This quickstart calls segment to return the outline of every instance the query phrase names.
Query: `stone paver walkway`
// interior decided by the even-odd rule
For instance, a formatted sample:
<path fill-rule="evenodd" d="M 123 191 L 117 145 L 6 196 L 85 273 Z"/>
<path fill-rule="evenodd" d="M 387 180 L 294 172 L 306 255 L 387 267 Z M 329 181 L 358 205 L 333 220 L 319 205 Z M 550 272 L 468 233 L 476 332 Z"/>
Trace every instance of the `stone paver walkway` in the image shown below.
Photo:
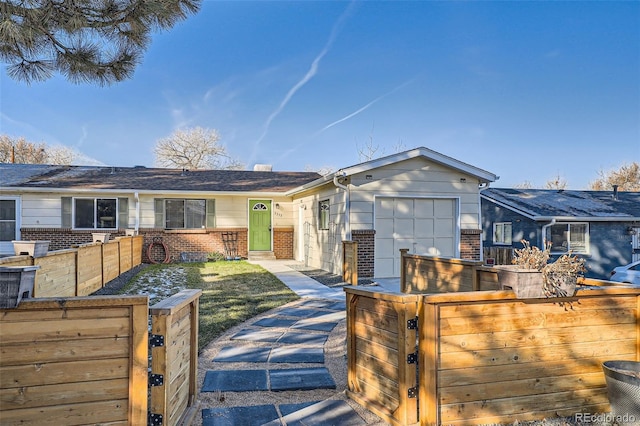
<path fill-rule="evenodd" d="M 213 363 L 266 363 L 267 369 L 217 369 L 206 372 L 201 392 L 244 392 L 267 391 L 271 392 L 304 391 L 320 389 L 336 389 L 336 384 L 327 368 L 319 365 L 324 363 L 324 345 L 327 341 L 329 333 L 345 317 L 345 303 L 331 299 L 306 299 L 294 306 L 286 306 L 272 311 L 270 315 L 249 323 L 228 340 L 232 343 L 223 347 L 213 358 Z M 244 425 L 294 425 L 311 424 L 319 426 L 340 425 L 365 425 L 366 423 L 345 400 L 325 400 L 291 404 L 287 403 L 208 408 L 202 411 L 203 426 Z M 270 368 L 270 364 L 287 363 L 287 368 Z M 246 342 L 259 343 L 259 345 L 245 345 Z"/>

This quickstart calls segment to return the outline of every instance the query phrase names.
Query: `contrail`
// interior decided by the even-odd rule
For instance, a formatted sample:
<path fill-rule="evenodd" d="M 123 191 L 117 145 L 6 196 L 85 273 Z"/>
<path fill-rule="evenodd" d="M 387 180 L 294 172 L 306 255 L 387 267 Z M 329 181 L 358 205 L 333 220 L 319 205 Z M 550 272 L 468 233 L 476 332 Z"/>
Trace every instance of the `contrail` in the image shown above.
<path fill-rule="evenodd" d="M 351 2 L 348 8 L 343 12 L 334 25 L 331 31 L 329 38 L 321 52 L 316 57 L 313 61 L 309 69 L 303 78 L 290 89 L 277 108 L 273 111 L 265 122 L 264 129 L 262 134 L 255 144 L 254 151 L 266 136 L 273 121 L 282 111 L 297 91 L 301 88 L 316 75 L 320 62 L 324 56 L 328 53 L 338 34 L 343 26 L 344 22 L 350 14 L 354 6 L 355 2 Z"/>
<path fill-rule="evenodd" d="M 340 119 L 333 122 L 329 124 L 314 134 L 316 136 L 322 133 L 326 130 L 332 127 L 353 117 L 364 111 L 379 101 L 404 87 L 413 82 L 413 80 L 409 80 L 400 85 L 388 92 L 378 97 L 357 110 Z"/>

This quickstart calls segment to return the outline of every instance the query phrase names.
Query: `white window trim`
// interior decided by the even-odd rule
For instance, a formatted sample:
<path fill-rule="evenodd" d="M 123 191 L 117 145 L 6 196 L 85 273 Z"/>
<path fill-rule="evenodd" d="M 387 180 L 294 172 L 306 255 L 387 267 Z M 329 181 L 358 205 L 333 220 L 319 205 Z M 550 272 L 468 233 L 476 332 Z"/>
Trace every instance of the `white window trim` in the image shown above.
<path fill-rule="evenodd" d="M 553 226 L 559 226 L 563 225 L 566 226 L 569 233 L 567 241 L 568 246 L 567 251 L 551 251 L 551 255 L 560 255 L 567 254 L 570 250 L 573 254 L 586 255 L 590 255 L 590 229 L 589 222 L 568 222 L 564 223 L 556 223 L 547 229 L 550 234 Z M 585 251 L 576 251 L 572 249 L 571 244 L 571 227 L 574 225 L 585 225 L 586 229 L 585 234 Z M 545 240 L 548 240 L 546 235 L 544 235 Z"/>
<path fill-rule="evenodd" d="M 112 231 L 118 229 L 119 217 L 119 202 L 118 197 L 72 197 L 71 225 L 73 230 L 101 230 L 99 231 L 108 230 Z M 115 215 L 115 221 L 116 227 L 112 228 L 97 228 L 99 227 L 85 228 L 77 227 L 75 226 L 76 220 L 76 200 L 93 200 L 94 204 L 94 225 L 96 225 L 98 220 L 97 215 L 97 199 L 110 200 L 116 200 Z"/>
<path fill-rule="evenodd" d="M 513 235 L 510 235 L 509 239 L 510 241 L 509 242 L 501 241 L 497 241 L 496 238 L 496 228 L 500 226 L 502 229 L 503 234 L 503 238 L 504 240 L 505 233 L 504 231 L 505 225 L 510 225 L 511 229 L 511 234 L 512 232 L 512 222 L 494 222 L 493 225 L 493 234 L 492 238 L 493 242 L 493 245 L 498 245 L 511 246 L 513 241 Z"/>
<path fill-rule="evenodd" d="M 16 226 L 15 232 L 16 240 L 20 240 L 21 238 L 20 232 L 22 219 L 21 208 L 21 197 L 17 196 L 1 196 L 0 199 L 5 200 L 15 201 L 16 216 L 15 223 L 15 228 Z M 5 241 L 3 243 L 10 244 L 11 250 L 13 247 L 12 241 Z"/>

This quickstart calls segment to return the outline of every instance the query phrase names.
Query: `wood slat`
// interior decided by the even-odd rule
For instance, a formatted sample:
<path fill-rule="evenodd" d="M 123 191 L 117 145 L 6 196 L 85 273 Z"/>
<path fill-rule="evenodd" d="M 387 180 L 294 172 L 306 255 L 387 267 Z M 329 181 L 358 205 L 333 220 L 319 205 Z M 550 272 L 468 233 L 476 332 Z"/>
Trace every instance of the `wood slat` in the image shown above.
<path fill-rule="evenodd" d="M 602 388 L 606 386 L 603 372 L 594 372 L 592 373 L 560 375 L 553 377 L 547 377 L 533 378 L 516 381 L 504 381 L 452 387 L 440 387 L 440 404 L 464 403 L 499 399 L 571 391 L 575 389 Z"/>
<path fill-rule="evenodd" d="M 389 363 L 394 367 L 398 368 L 398 350 L 381 345 L 380 345 L 370 341 L 358 338 L 356 340 L 356 349 L 359 353 L 368 354 L 381 362 Z"/>
<path fill-rule="evenodd" d="M 108 422 L 127 422 L 127 399 L 115 400 L 78 404 L 60 405 L 54 406 L 15 410 L 10 410 L 2 411 L 0 419 L 3 426 L 24 425 L 31 425 L 35 426 L 44 425 L 58 426 L 63 425 L 68 426 L 98 424 L 108 424 Z"/>
<path fill-rule="evenodd" d="M 636 322 L 635 313 L 620 309 L 612 309 L 610 310 L 599 310 L 577 311 L 570 314 L 563 311 L 553 312 L 527 313 L 515 312 L 510 316 L 492 316 L 461 318 L 442 318 L 441 323 L 441 336 L 499 331 L 509 331 L 535 329 L 542 327 L 570 327 L 574 325 L 585 326 L 627 324 Z"/>
<path fill-rule="evenodd" d="M 521 368 L 514 368 L 513 364 L 482 366 L 471 368 L 440 370 L 438 373 L 438 387 L 463 386 L 485 383 L 490 383 L 508 381 L 514 381 L 574 374 L 578 374 L 597 373 L 602 372 L 602 366 L 600 360 L 594 359 L 583 359 L 569 364 L 566 360 L 552 361 L 548 361 L 536 363 L 529 363 Z M 630 359 L 628 357 L 619 359 Z"/>
<path fill-rule="evenodd" d="M 127 377 L 119 379 L 112 379 L 80 383 L 67 383 L 52 385 L 0 389 L 0 405 L 2 411 L 9 410 L 58 405 L 100 401 L 107 401 L 115 399 L 123 399 L 128 396 Z"/>
<path fill-rule="evenodd" d="M 31 322 L 30 327 L 26 327 L 21 323 L 17 323 L 11 322 L 2 324 L 2 336 L 3 344 L 27 342 L 37 342 L 57 340 L 57 341 L 64 340 L 111 337 L 115 339 L 128 336 L 130 332 L 130 326 L 128 318 L 105 318 L 98 321 L 91 319 L 65 320 L 52 320 L 36 322 Z"/>
<path fill-rule="evenodd" d="M 542 347 L 526 347 L 472 351 L 451 352 L 441 358 L 440 369 L 471 368 L 476 366 L 510 364 L 514 366 L 519 365 L 525 367 L 527 363 L 546 362 L 565 360 L 570 360 L 574 361 L 593 358 L 600 359 L 615 359 L 619 356 L 626 356 L 637 352 L 637 343 L 636 339 L 615 341 L 608 341 L 606 345 L 596 344 L 592 342 L 580 343 L 574 343 L 567 345 L 557 345 Z"/>
<path fill-rule="evenodd" d="M 117 338 L 108 338 L 41 342 L 29 342 L 17 344 L 1 344 L 0 349 L 0 367 L 16 365 L 37 364 L 53 361 L 60 362 L 67 361 L 126 358 L 129 353 L 130 340 L 127 336 Z"/>
<path fill-rule="evenodd" d="M 534 413 L 538 410 L 567 410 L 575 412 L 581 412 L 581 406 L 602 405 L 609 403 L 605 388 L 594 388 L 592 389 L 580 389 L 564 392 L 531 396 L 506 398 L 499 400 L 488 400 L 475 402 L 441 405 L 441 423 L 446 424 L 461 420 L 472 421 L 477 418 L 496 416 L 501 416 L 513 418 L 521 418 L 526 413 Z"/>
<path fill-rule="evenodd" d="M 517 330 L 502 332 L 478 333 L 442 336 L 440 340 L 440 349 L 443 354 L 448 352 L 471 351 L 498 348 L 506 348 L 526 346 L 543 346 L 574 343 L 579 342 L 604 342 L 610 340 L 635 339 L 636 327 L 634 323 L 618 324 L 614 328 L 610 325 L 594 326 L 582 326 L 559 328 L 543 328 L 524 330 Z"/>
<path fill-rule="evenodd" d="M 101 320 L 107 318 L 128 318 L 131 310 L 127 307 L 101 307 L 98 309 L 60 309 L 60 307 L 53 309 L 42 308 L 35 312 L 32 310 L 24 310 L 14 309 L 0 310 L 0 319 L 3 325 L 12 322 L 19 322 L 27 325 L 32 322 L 37 322 L 67 319 L 71 320 L 84 319 L 90 319 Z M 43 306 L 41 300 L 38 301 L 39 306 Z M 28 303 L 26 299 L 23 303 Z"/>
<path fill-rule="evenodd" d="M 50 385 L 66 383 L 88 382 L 129 376 L 129 362 L 125 359 L 111 359 L 32 364 L 2 367 L 0 371 L 0 389 Z"/>

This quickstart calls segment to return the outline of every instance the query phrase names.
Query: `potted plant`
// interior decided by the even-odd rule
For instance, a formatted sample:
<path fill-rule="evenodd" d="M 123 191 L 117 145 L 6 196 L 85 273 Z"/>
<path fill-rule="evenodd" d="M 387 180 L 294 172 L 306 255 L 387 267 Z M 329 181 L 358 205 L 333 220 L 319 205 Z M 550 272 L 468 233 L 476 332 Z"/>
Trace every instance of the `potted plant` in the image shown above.
<path fill-rule="evenodd" d="M 109 241 L 110 233 L 92 233 L 93 241 L 94 243 L 97 242 L 107 243 Z"/>
<path fill-rule="evenodd" d="M 546 244 L 544 249 L 533 246 L 526 240 L 522 240 L 523 248 L 514 250 L 513 266 L 497 266 L 499 281 L 503 288 L 508 287 L 513 290 L 518 298 L 570 297 L 575 294 L 578 276 L 586 270 L 584 266 L 584 259 L 575 256 L 570 252 L 559 257 L 555 262 L 549 263 L 551 244 Z"/>
<path fill-rule="evenodd" d="M 29 255 L 33 257 L 41 257 L 46 255 L 49 247 L 50 241 L 12 241 L 14 249 L 15 255 Z"/>

